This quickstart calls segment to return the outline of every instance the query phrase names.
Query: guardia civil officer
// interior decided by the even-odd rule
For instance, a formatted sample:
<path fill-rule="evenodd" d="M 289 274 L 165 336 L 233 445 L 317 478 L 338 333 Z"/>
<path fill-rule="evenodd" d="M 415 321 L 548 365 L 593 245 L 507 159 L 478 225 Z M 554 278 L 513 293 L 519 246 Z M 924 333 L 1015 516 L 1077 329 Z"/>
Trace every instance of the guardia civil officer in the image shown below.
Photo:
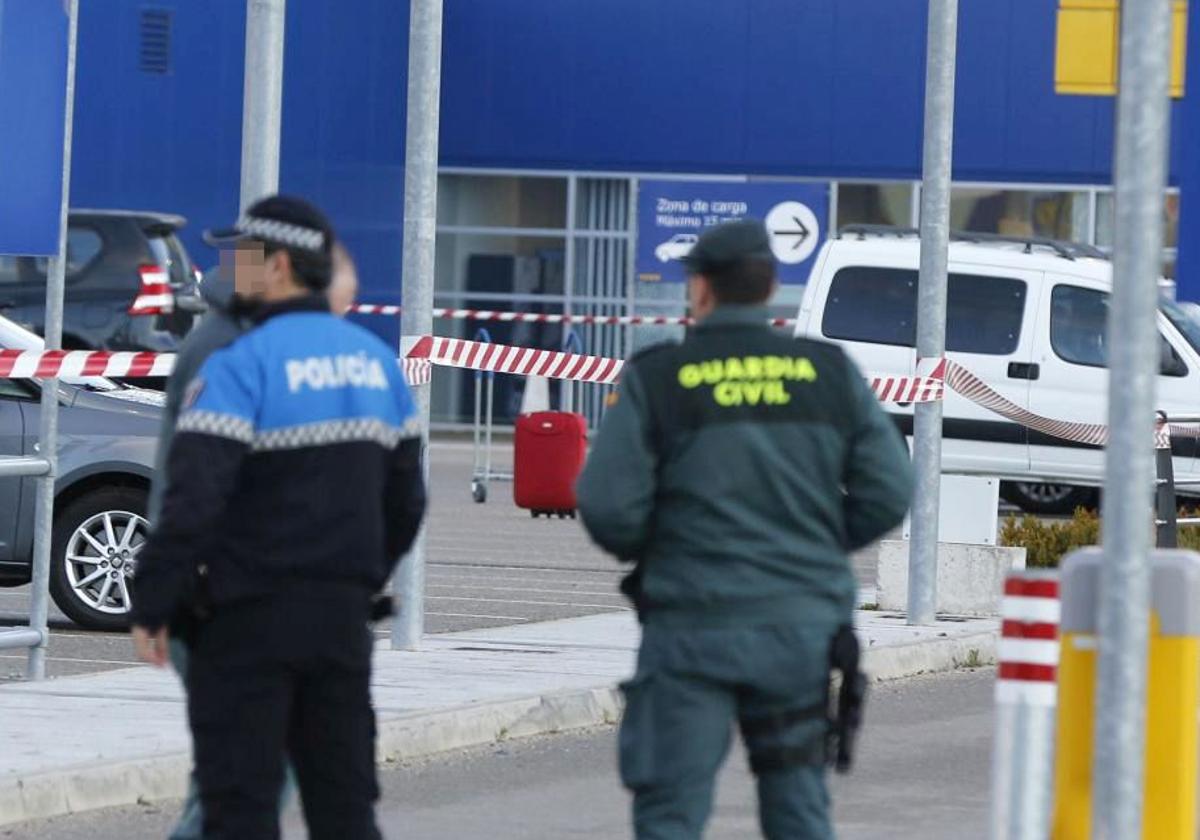
<path fill-rule="evenodd" d="M 846 648 L 857 587 L 846 554 L 875 540 L 902 521 L 911 493 L 911 467 L 904 441 L 884 414 L 853 363 L 834 345 L 784 336 L 768 327 L 766 305 L 777 283 L 767 230 L 759 222 L 747 220 L 719 226 L 703 234 L 687 258 L 689 306 L 699 323 L 683 343 L 658 346 L 634 356 L 624 369 L 618 396 L 605 418 L 578 486 L 579 509 L 586 528 L 600 547 L 637 565 L 623 586 L 636 605 L 644 629 L 636 674 L 624 687 L 627 704 L 619 735 L 621 777 L 633 794 L 635 835 L 643 840 L 700 838 L 711 807 L 714 778 L 727 753 L 733 722 L 739 723 L 758 782 L 761 827 L 766 838 L 832 838 L 824 776 L 831 649 Z"/>
<path fill-rule="evenodd" d="M 372 601 L 415 536 L 425 505 L 413 404 L 391 349 L 371 334 L 333 315 L 325 292 L 330 282 L 333 230 L 318 209 L 299 199 L 276 196 L 259 204 L 216 238 L 236 241 L 247 263 L 258 267 L 261 293 L 252 329 L 209 357 L 189 387 L 168 455 L 167 484 L 159 520 L 139 560 L 132 620 L 139 655 L 156 665 L 166 663 L 167 625 L 184 629 L 190 653 L 186 679 L 205 838 L 278 838 L 277 803 L 287 754 L 295 770 L 311 838 L 377 838 L 373 716 L 369 692 Z"/>

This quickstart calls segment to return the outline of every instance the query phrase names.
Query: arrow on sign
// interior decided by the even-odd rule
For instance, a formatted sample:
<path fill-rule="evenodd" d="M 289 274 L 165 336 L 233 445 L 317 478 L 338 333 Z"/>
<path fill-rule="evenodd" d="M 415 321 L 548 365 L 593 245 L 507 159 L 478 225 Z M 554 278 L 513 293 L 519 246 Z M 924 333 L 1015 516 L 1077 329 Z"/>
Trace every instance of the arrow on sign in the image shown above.
<path fill-rule="evenodd" d="M 777 237 L 796 237 L 795 241 L 792 246 L 792 250 L 798 250 L 808 238 L 810 234 L 809 230 L 799 218 L 793 215 L 792 219 L 796 226 L 795 230 L 783 230 L 777 229 L 772 231 L 772 234 Z"/>

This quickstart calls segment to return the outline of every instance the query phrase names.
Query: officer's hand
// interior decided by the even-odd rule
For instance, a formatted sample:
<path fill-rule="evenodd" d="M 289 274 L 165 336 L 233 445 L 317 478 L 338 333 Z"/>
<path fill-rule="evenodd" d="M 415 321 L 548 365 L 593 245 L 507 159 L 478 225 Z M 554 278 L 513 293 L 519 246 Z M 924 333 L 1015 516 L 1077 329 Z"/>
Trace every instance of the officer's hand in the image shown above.
<path fill-rule="evenodd" d="M 165 667 L 169 661 L 168 652 L 168 632 L 165 626 L 155 631 L 148 630 L 147 628 L 134 625 L 131 630 L 133 642 L 137 656 L 143 661 L 156 667 Z"/>

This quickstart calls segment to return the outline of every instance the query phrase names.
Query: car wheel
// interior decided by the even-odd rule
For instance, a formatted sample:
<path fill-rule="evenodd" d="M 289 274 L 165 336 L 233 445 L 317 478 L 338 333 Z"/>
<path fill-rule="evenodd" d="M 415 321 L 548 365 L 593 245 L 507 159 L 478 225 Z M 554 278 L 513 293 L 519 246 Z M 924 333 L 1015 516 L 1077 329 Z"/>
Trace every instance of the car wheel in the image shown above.
<path fill-rule="evenodd" d="M 88 629 L 107 630 L 122 629 L 128 626 L 128 616 L 132 603 L 132 580 L 139 554 L 146 541 L 148 532 L 146 492 L 135 488 L 114 487 L 91 492 L 69 503 L 56 515 L 51 550 L 50 590 L 56 604 L 71 620 Z"/>
<path fill-rule="evenodd" d="M 1097 501 L 1097 491 L 1093 488 L 1054 483 L 1006 482 L 1002 486 L 1002 495 L 1009 502 L 1030 513 L 1055 514 L 1069 514 L 1074 512 L 1076 508 L 1094 506 Z"/>

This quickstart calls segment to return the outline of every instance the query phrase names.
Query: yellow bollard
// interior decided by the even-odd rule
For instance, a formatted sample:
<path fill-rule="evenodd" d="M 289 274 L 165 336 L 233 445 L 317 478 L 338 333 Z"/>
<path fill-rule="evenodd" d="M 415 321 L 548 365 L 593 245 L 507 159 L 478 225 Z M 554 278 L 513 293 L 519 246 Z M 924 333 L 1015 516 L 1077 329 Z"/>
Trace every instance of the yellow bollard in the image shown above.
<path fill-rule="evenodd" d="M 1200 639 L 1196 636 L 1169 636 L 1164 629 L 1162 618 L 1157 611 L 1152 618 L 1151 652 L 1149 667 L 1146 741 L 1146 771 L 1143 813 L 1143 838 L 1196 838 L 1197 742 L 1197 720 L 1200 697 Z"/>
<path fill-rule="evenodd" d="M 1056 840 L 1091 840 L 1091 775 L 1094 721 L 1094 693 L 1096 681 L 1096 636 L 1090 633 L 1069 633 L 1064 630 L 1061 637 L 1060 652 L 1054 802 L 1051 836 Z M 1068 588 L 1064 579 L 1064 597 Z"/>
<path fill-rule="evenodd" d="M 1147 688 L 1143 840 L 1193 840 L 1196 836 L 1196 807 L 1198 739 L 1198 714 L 1200 710 L 1200 553 L 1164 549 L 1153 553 L 1152 608 Z M 1056 840 L 1091 840 L 1093 742 L 1097 654 L 1096 613 L 1101 554 L 1096 548 L 1074 553 L 1063 563 L 1061 638 L 1059 673 L 1055 794 L 1051 836 Z"/>

